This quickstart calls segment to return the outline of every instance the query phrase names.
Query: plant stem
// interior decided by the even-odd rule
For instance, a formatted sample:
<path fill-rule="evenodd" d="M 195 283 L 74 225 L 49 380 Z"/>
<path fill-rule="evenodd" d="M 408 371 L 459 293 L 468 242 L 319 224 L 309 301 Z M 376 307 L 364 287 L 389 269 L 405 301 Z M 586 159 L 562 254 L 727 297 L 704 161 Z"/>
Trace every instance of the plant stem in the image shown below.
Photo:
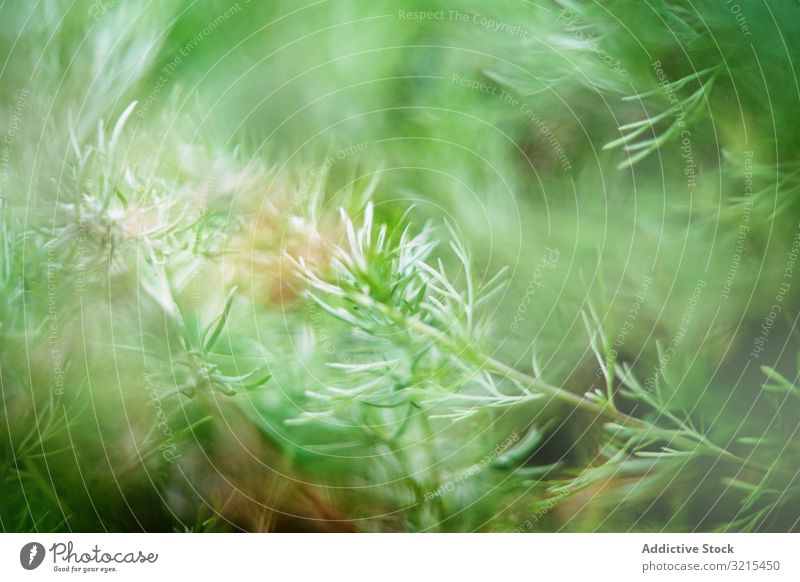
<path fill-rule="evenodd" d="M 649 431 L 660 432 L 664 430 L 654 424 L 626 414 L 609 405 L 604 406 L 557 386 L 548 383 L 522 372 L 453 339 L 438 329 L 423 322 L 414 317 L 403 315 L 384 303 L 379 302 L 367 295 L 359 292 L 353 294 L 352 298 L 359 306 L 377 313 L 408 329 L 419 333 L 433 340 L 444 349 L 456 355 L 462 356 L 468 353 L 479 367 L 493 372 L 508 379 L 572 406 L 621 423 L 626 426 Z M 761 472 L 767 470 L 764 466 L 751 460 L 743 458 L 703 438 L 702 447 L 724 459 Z M 700 448 L 701 444 L 681 436 L 672 440 L 679 444 Z"/>
<path fill-rule="evenodd" d="M 638 428 L 648 428 L 649 424 L 641 420 L 623 413 L 609 406 L 603 406 L 576 394 L 523 373 L 491 357 L 484 355 L 468 346 L 463 346 L 439 330 L 413 317 L 408 317 L 399 313 L 385 304 L 376 301 L 367 295 L 359 293 L 352 297 L 359 306 L 378 313 L 405 327 L 432 339 L 446 350 L 457 355 L 469 354 L 481 367 L 494 372 L 513 381 L 574 406 Z"/>

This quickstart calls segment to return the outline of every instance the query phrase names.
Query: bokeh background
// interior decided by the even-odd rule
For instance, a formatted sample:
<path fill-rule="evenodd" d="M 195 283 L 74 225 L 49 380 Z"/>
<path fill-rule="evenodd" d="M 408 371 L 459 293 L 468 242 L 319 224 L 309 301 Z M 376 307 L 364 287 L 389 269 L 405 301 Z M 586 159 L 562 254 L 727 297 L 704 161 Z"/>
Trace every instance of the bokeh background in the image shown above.
<path fill-rule="evenodd" d="M 761 0 L 463 1 L 357 0 L 152 2 L 97 0 L 0 4 L 0 107 L 2 235 L 0 325 L 0 528 L 15 531 L 791 531 L 800 528 L 797 254 L 800 250 L 799 5 Z M 487 326 L 478 348 L 509 367 L 581 397 L 597 388 L 615 394 L 617 410 L 656 425 L 674 423 L 697 447 L 674 452 L 658 438 L 621 449 L 600 415 L 549 397 L 479 410 L 454 420 L 404 388 L 460 390 L 475 372 L 456 358 L 434 371 L 400 356 L 393 336 L 377 346 L 312 301 L 294 259 L 302 257 L 320 277 L 331 270 L 332 247 L 346 238 L 339 207 L 360 224 L 370 201 L 377 223 L 421 233 L 441 242 L 431 257 L 455 274 L 460 267 L 447 241 L 463 239 L 476 281 L 486 282 L 502 271 L 502 288 L 482 308 Z M 334 408 L 318 395 L 354 383 L 351 366 L 381 360 L 395 363 L 373 372 L 374 388 L 402 395 L 376 404 L 366 393 Z M 622 373 L 637 377 L 659 399 L 653 406 L 629 396 Z"/>

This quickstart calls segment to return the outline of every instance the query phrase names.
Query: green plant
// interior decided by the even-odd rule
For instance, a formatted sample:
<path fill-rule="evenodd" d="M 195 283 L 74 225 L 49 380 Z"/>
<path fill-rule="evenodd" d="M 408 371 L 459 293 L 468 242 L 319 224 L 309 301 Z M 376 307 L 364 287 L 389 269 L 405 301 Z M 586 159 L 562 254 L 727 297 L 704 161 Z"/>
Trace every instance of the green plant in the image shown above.
<path fill-rule="evenodd" d="M 0 270 L 0 528 L 13 531 L 196 531 L 275 530 L 442 531 L 798 531 L 798 395 L 796 262 L 798 253 L 797 4 L 737 0 L 737 10 L 715 0 L 484 2 L 393 0 L 371 5 L 348 0 L 299 4 L 293 0 L 138 6 L 82 0 L 68 4 L 3 4 L 0 12 Z"/>

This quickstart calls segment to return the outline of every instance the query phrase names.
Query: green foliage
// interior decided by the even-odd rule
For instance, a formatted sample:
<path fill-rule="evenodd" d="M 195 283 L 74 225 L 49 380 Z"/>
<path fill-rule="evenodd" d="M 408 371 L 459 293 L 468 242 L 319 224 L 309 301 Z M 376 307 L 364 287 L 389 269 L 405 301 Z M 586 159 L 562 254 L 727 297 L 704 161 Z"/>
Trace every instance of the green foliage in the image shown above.
<path fill-rule="evenodd" d="M 0 6 L 0 50 L 3 54 L 0 136 L 0 348 L 0 527 L 6 531 L 142 531 L 329 530 L 390 531 L 797 531 L 800 395 L 795 271 L 798 252 L 797 73 L 800 6 L 717 1 L 502 2 L 395 0 L 384 2 L 215 2 L 160 5 L 88 1 Z"/>

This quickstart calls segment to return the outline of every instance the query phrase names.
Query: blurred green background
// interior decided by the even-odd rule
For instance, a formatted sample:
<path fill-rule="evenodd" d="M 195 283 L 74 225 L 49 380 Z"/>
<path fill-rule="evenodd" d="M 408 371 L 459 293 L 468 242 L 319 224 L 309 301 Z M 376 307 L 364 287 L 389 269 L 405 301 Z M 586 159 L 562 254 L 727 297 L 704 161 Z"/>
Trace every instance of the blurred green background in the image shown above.
<path fill-rule="evenodd" d="M 0 443 L 0 525 L 6 531 L 461 531 L 794 530 L 798 528 L 797 284 L 793 270 L 798 251 L 800 7 L 795 3 L 693 1 L 389 1 L 151 2 L 96 0 L 5 4 L 0 9 L 3 250 L 0 373 L 3 409 Z M 507 285 L 486 309 L 493 333 L 483 349 L 504 363 L 580 395 L 601 385 L 583 316 L 592 312 L 618 364 L 658 383 L 672 409 L 682 411 L 708 437 L 748 457 L 748 437 L 770 441 L 758 452 L 789 476 L 775 482 L 718 464 L 691 459 L 665 474 L 634 467 L 568 496 L 554 493 L 554 485 L 594 467 L 604 436 L 598 419 L 551 402 L 483 412 L 458 422 L 361 404 L 343 412 L 339 421 L 295 422 L 318 404 L 308 393 L 348 382 L 346 374 L 329 363 L 358 361 L 362 344 L 349 328 L 303 297 L 286 253 L 327 262 L 325 241 L 341 239 L 338 207 L 359 215 L 370 197 L 380 222 L 442 225 L 446 220 L 466 240 L 478 281 L 487 281 L 505 267 Z M 777 397 L 764 392 L 765 365 L 791 386 Z M 622 398 L 619 408 L 639 418 L 661 415 Z M 501 462 L 491 453 L 511 436 L 515 454 Z M 222 314 L 223 330 L 212 350 L 203 345 Z M 210 369 L 229 380 L 200 386 Z M 387 371 L 383 382 L 403 382 Z"/>

